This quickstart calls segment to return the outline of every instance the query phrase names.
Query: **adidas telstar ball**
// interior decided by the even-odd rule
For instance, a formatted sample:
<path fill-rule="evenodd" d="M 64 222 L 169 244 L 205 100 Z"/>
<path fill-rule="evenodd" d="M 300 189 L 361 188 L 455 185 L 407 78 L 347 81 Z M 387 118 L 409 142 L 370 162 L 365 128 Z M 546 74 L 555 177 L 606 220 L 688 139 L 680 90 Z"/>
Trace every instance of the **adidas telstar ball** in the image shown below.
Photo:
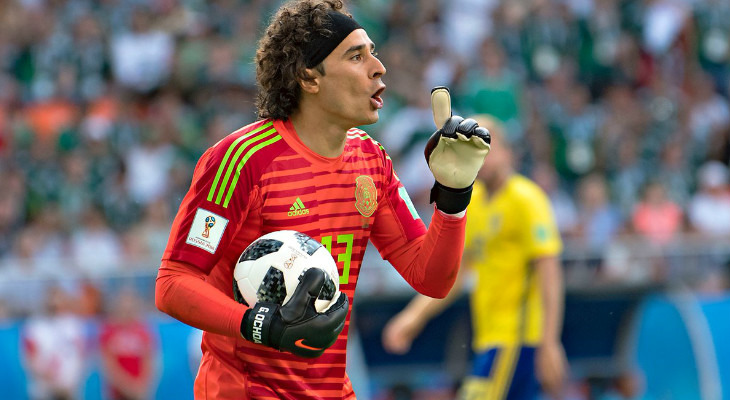
<path fill-rule="evenodd" d="M 283 305 L 289 300 L 299 283 L 304 271 L 310 268 L 320 268 L 326 272 L 325 284 L 314 305 L 318 312 L 326 311 L 339 296 L 339 276 L 336 264 L 326 247 L 306 234 L 291 230 L 283 230 L 266 234 L 253 241 L 242 253 L 234 269 L 234 295 L 237 301 L 252 306 L 258 302 L 271 302 Z"/>

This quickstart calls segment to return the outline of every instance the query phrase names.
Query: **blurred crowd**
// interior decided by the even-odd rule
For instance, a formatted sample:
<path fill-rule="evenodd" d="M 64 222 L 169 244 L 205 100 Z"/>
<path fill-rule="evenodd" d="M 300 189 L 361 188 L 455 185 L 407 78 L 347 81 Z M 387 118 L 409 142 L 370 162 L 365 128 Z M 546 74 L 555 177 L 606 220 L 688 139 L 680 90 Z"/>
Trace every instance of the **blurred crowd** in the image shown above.
<path fill-rule="evenodd" d="M 377 45 L 379 56 L 387 67 L 385 103 L 380 122 L 366 129 L 385 146 L 415 203 L 426 206 L 431 177 L 422 158 L 423 143 L 434 129 L 427 96 L 432 85 L 450 86 L 455 110 L 462 115 L 491 114 L 506 124 L 508 137 L 519 154 L 519 171 L 537 181 L 549 194 L 567 244 L 566 252 L 582 260 L 579 265 L 597 268 L 606 280 L 662 281 L 687 263 L 641 261 L 647 268 L 629 268 L 633 245 L 646 254 L 682 249 L 696 253 L 730 240 L 730 201 L 728 165 L 730 158 L 730 4 L 720 0 L 402 0 L 352 0 L 345 3 Z M 257 41 L 279 0 L 9 0 L 0 2 L 0 275 L 4 279 L 101 275 L 131 270 L 155 271 L 167 239 L 171 220 L 188 186 L 194 164 L 204 150 L 229 133 L 256 119 L 254 55 Z M 721 278 L 729 250 L 700 261 Z M 617 239 L 631 234 L 628 244 L 616 247 Z"/>
<path fill-rule="evenodd" d="M 155 359 L 158 346 L 156 334 L 143 318 L 146 308 L 142 303 L 138 293 L 127 287 L 117 293 L 114 302 L 105 307 L 103 314 L 84 308 L 89 302 L 80 303 L 67 291 L 61 287 L 53 286 L 47 291 L 43 313 L 29 318 L 23 328 L 21 336 L 23 364 L 25 368 L 28 387 L 28 398 L 32 400 L 52 399 L 69 400 L 86 397 L 80 394 L 92 368 L 96 368 L 103 377 L 103 398 L 113 400 L 141 400 L 151 398 L 155 374 Z"/>

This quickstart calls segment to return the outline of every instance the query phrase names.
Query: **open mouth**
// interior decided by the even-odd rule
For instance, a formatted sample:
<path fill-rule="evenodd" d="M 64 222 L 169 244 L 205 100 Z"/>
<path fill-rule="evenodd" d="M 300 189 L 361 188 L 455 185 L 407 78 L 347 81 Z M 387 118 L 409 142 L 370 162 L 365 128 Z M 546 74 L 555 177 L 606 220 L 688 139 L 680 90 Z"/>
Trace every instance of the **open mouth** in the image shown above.
<path fill-rule="evenodd" d="M 383 106 L 383 100 L 381 96 L 385 89 L 385 86 L 383 86 L 374 93 L 371 97 L 371 103 L 375 109 L 381 109 Z"/>

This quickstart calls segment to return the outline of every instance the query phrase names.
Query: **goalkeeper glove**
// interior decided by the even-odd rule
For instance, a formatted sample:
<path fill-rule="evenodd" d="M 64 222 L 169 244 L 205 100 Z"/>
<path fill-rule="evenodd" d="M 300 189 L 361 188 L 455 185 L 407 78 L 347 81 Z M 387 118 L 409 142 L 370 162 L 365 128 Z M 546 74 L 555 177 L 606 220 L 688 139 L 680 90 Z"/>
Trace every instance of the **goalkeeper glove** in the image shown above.
<path fill-rule="evenodd" d="M 314 304 L 325 283 L 325 272 L 318 268 L 310 268 L 304 272 L 302 279 L 289 301 L 283 307 L 276 303 L 258 302 L 246 312 L 241 324 L 241 334 L 247 340 L 280 350 L 290 352 L 301 357 L 313 358 L 321 356 L 327 348 L 333 345 L 344 326 L 349 307 L 348 297 L 343 292 L 331 307 L 323 313 L 317 312 Z"/>
<path fill-rule="evenodd" d="M 491 136 L 486 128 L 478 126 L 477 122 L 473 120 L 451 115 L 451 102 L 449 92 L 446 87 L 435 87 L 431 93 L 432 109 L 436 126 L 440 128 L 429 139 L 424 154 L 430 169 L 434 176 L 436 181 L 431 191 L 430 202 L 435 202 L 438 209 L 446 213 L 455 214 L 465 210 L 470 201 L 473 183 L 490 149 Z"/>

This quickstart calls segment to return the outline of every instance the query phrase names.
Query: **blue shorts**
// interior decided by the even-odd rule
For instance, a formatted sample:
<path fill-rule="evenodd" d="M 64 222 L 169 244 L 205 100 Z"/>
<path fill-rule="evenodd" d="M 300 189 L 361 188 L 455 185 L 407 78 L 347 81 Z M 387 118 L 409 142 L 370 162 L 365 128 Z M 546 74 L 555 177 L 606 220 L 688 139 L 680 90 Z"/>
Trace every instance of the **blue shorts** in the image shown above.
<path fill-rule="evenodd" d="M 534 360 L 535 354 L 535 347 L 513 346 L 490 348 L 486 351 L 477 354 L 474 360 L 471 376 L 466 379 L 460 391 L 459 399 L 470 400 L 484 399 L 491 400 L 533 400 L 539 398 L 540 387 L 536 377 Z"/>

